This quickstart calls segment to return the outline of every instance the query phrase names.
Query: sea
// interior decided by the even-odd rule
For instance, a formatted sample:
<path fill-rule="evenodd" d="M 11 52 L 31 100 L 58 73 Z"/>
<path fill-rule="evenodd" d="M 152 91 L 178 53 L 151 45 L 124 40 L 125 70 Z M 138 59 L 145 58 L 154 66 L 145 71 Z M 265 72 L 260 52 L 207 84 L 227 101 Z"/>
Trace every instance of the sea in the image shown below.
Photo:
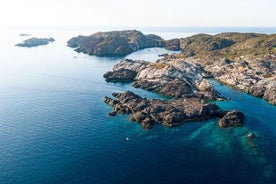
<path fill-rule="evenodd" d="M 221 129 L 217 126 L 218 119 L 185 123 L 179 127 L 168 128 L 158 125 L 149 130 L 142 129 L 140 125 L 129 120 L 129 115 L 119 115 L 115 117 L 110 117 L 106 114 L 113 110 L 103 102 L 104 96 L 110 96 L 114 92 L 122 92 L 130 90 L 144 97 L 164 99 L 164 97 L 156 93 L 134 88 L 128 83 L 106 83 L 103 77 L 104 73 L 111 70 L 114 64 L 124 59 L 140 59 L 155 62 L 162 53 L 175 53 L 159 47 L 141 50 L 122 58 L 111 58 L 91 56 L 76 52 L 71 48 L 67 47 L 67 41 L 72 37 L 80 35 L 89 35 L 99 31 L 104 31 L 130 29 L 137 29 L 146 34 L 153 33 L 166 39 L 187 37 L 198 33 L 245 32 L 276 33 L 276 28 L 213 28 L 139 27 L 135 28 L 109 27 L 70 27 L 1 26 L 0 33 L 0 184 L 162 184 L 235 184 L 276 183 L 276 108 L 265 101 L 228 87 L 214 80 L 210 80 L 222 95 L 231 99 L 230 101 L 216 102 L 221 108 L 227 110 L 238 109 L 245 113 L 246 118 L 244 127 Z M 45 46 L 30 48 L 17 47 L 14 45 L 31 37 L 53 37 L 56 41 Z M 247 140 L 246 136 L 250 131 L 256 136 L 251 140 Z M 31 34 L 31 36 L 20 36 L 21 33 Z"/>

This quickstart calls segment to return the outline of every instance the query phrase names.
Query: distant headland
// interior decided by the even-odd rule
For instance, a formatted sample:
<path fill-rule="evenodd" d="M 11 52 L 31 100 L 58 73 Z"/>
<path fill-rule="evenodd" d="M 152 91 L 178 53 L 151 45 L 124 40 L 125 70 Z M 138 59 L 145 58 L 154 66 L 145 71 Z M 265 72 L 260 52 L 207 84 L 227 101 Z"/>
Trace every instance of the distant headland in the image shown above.
<path fill-rule="evenodd" d="M 169 50 L 179 50 L 179 40 L 175 39 L 166 41 L 159 36 L 153 34 L 145 35 L 141 32 L 136 30 L 125 30 L 127 31 L 122 31 L 100 32 L 96 33 L 89 36 L 80 36 L 71 38 L 67 43 L 69 47 L 75 48 L 75 51 L 82 52 L 86 54 L 98 56 L 113 57 L 122 57 L 127 55 L 138 50 L 154 47 L 164 47 Z"/>

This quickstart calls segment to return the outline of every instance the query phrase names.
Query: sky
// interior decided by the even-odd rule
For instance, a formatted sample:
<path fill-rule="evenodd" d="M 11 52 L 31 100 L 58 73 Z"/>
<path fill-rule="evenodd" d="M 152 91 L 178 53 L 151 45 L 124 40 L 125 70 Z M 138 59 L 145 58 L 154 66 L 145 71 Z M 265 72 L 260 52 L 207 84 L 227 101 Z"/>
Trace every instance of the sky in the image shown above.
<path fill-rule="evenodd" d="M 165 26 L 188 27 L 232 27 L 276 27 L 276 0 L 0 0 L 0 25 L 31 25 L 46 26 L 51 25 L 55 26 L 59 25 L 82 26 Z"/>

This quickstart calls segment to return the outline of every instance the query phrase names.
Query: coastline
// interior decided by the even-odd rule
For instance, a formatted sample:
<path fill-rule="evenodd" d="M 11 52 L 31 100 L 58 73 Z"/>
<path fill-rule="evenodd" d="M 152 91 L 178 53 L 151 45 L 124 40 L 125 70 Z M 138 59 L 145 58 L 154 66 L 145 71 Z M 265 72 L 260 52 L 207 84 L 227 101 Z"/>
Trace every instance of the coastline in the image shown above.
<path fill-rule="evenodd" d="M 217 126 L 217 119 L 185 123 L 172 129 L 157 125 L 149 131 L 143 129 L 138 123 L 128 123 L 129 115 L 110 117 L 106 115 L 112 109 L 102 102 L 102 98 L 114 92 L 121 92 L 130 90 L 143 97 L 161 99 L 166 98 L 156 93 L 131 87 L 130 84 L 112 83 L 106 83 L 102 75 L 121 59 L 117 58 L 101 58 L 77 53 L 65 46 L 67 39 L 81 32 L 77 31 L 72 33 L 42 32 L 47 37 L 52 36 L 56 38 L 56 42 L 45 47 L 26 49 L 14 47 L 14 43 L 20 42 L 17 29 L 14 34 L 8 33 L 1 35 L 9 40 L 2 48 L 12 50 L 13 54 L 3 53 L 5 59 L 1 60 L 1 71 L 2 80 L 0 80 L 1 108 L 0 136 L 2 141 L 0 152 L 2 156 L 1 169 L 6 172 L 0 172 L 1 180 L 10 183 L 19 183 L 28 179 L 29 183 L 39 183 L 48 182 L 52 183 L 91 182 L 106 184 L 110 183 L 145 182 L 159 183 L 208 182 L 232 183 L 238 181 L 255 183 L 275 178 L 275 172 L 269 167 L 275 164 L 275 106 L 270 105 L 265 101 L 228 87 L 217 84 L 216 88 L 224 96 L 229 96 L 231 101 L 216 101 L 220 108 L 224 110 L 239 109 L 245 113 L 246 118 L 244 126 L 239 128 L 221 129 Z M 131 59 L 144 59 L 155 62 L 157 56 L 167 51 L 161 48 L 142 50 L 128 56 Z M 254 134 L 257 148 L 250 148 L 246 136 L 251 130 Z M 5 48 L 9 42 L 11 47 Z M 250 179 L 246 173 L 251 173 Z M 37 32 L 34 36 L 41 36 Z M 125 141 L 128 136 L 130 141 Z M 138 178 L 135 182 L 132 178 Z"/>

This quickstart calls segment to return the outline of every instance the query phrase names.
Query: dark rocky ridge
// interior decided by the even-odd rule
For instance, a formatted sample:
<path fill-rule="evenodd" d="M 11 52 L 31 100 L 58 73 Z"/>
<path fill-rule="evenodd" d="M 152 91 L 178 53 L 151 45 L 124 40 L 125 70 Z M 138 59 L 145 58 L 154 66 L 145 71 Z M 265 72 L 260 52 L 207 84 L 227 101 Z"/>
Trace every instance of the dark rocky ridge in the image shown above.
<path fill-rule="evenodd" d="M 121 114 L 131 114 L 131 120 L 136 121 L 141 124 L 142 127 L 147 129 L 151 128 L 156 124 L 161 124 L 168 127 L 178 126 L 184 122 L 191 121 L 202 120 L 224 116 L 226 112 L 220 109 L 217 105 L 213 104 L 209 104 L 204 100 L 197 98 L 184 98 L 173 100 L 167 100 L 149 99 L 143 98 L 133 93 L 133 92 L 128 91 L 124 93 L 115 93 L 111 94 L 117 99 L 113 99 L 106 96 L 103 101 L 113 107 L 114 112 L 117 112 Z"/>
<path fill-rule="evenodd" d="M 23 47 L 36 47 L 42 45 L 46 45 L 50 43 L 50 42 L 54 42 L 55 41 L 54 38 L 38 38 L 35 37 L 28 39 L 24 41 L 23 42 L 16 45 L 16 46 Z"/>
<path fill-rule="evenodd" d="M 245 118 L 244 114 L 242 112 L 235 110 L 234 110 L 230 112 L 227 112 L 224 117 L 220 119 L 218 123 L 219 127 L 224 128 L 235 126 L 242 126 L 244 122 Z"/>
<path fill-rule="evenodd" d="M 71 38 L 67 43 L 69 47 L 75 48 L 75 51 L 97 56 L 118 57 L 125 56 L 129 54 L 138 50 L 154 47 L 164 47 L 170 50 L 180 50 L 179 44 L 180 44 L 178 39 L 165 41 L 160 37 L 156 35 L 150 34 L 145 36 L 142 32 L 135 30 L 126 30 L 124 31 L 98 32 L 89 36 L 80 36 Z"/>
<path fill-rule="evenodd" d="M 137 74 L 137 72 L 132 70 L 126 69 L 120 69 L 112 72 L 108 72 L 103 76 L 107 82 L 129 82 L 133 81 Z"/>

